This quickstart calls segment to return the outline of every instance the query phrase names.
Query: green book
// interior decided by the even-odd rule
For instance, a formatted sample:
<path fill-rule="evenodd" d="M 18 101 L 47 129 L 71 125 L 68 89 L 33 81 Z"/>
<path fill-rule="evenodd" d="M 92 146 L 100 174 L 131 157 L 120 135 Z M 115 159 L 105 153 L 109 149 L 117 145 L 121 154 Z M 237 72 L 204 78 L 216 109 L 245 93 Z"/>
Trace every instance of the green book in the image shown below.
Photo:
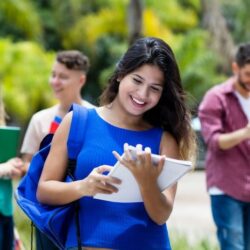
<path fill-rule="evenodd" d="M 19 146 L 20 132 L 20 127 L 8 126 L 0 126 L 0 163 L 9 160 L 9 159 L 17 156 L 17 151 Z"/>

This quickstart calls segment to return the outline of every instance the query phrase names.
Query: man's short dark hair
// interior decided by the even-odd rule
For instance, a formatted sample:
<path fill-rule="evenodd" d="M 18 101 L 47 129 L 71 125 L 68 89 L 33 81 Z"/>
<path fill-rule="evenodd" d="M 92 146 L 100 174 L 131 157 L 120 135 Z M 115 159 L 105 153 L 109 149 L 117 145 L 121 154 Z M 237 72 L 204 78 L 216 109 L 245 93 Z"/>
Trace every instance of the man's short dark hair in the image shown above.
<path fill-rule="evenodd" d="M 64 51 L 58 52 L 56 58 L 57 62 L 58 62 L 65 65 L 68 69 L 73 70 L 77 70 L 82 71 L 85 73 L 87 73 L 89 69 L 89 61 L 88 57 L 81 52 L 77 50 L 66 50 L 68 51 Z"/>
<path fill-rule="evenodd" d="M 242 67 L 247 64 L 250 64 L 250 43 L 243 43 L 245 44 L 240 44 L 237 51 L 236 55 L 235 60 L 239 67 Z"/>

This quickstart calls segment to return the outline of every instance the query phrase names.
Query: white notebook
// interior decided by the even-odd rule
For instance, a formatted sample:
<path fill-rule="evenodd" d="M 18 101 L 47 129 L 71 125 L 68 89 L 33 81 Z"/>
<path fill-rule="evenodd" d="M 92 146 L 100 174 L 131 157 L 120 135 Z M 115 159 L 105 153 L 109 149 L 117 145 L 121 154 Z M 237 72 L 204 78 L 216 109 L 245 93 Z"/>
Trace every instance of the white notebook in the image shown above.
<path fill-rule="evenodd" d="M 108 201 L 117 202 L 142 202 L 142 199 L 138 185 L 132 173 L 123 165 L 118 161 L 114 166 L 114 168 L 110 171 L 108 175 L 111 176 L 116 177 L 122 180 L 122 183 L 115 186 L 120 190 L 116 193 L 108 194 L 98 194 L 94 196 L 94 198 Z M 163 169 L 158 179 L 158 184 L 161 191 L 162 191 L 169 187 L 175 183 L 185 174 L 192 169 L 192 163 L 189 161 L 178 160 L 166 157 Z M 152 154 L 152 161 L 157 162 L 160 156 L 158 155 Z M 132 154 L 135 154 L 134 147 L 128 146 L 132 150 Z"/>

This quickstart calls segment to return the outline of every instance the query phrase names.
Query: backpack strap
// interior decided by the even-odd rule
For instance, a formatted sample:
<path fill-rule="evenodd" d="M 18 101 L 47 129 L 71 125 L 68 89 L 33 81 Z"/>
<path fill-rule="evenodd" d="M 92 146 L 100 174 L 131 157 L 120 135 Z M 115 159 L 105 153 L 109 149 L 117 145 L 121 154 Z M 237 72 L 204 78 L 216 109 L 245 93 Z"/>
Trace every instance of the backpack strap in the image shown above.
<path fill-rule="evenodd" d="M 84 140 L 86 124 L 87 122 L 87 112 L 88 114 L 87 108 L 84 107 L 75 103 L 71 106 L 70 111 L 73 111 L 71 125 L 68 137 L 67 146 L 68 154 L 68 158 L 71 160 L 76 160 L 77 157 L 81 149 Z"/>
<path fill-rule="evenodd" d="M 76 166 L 76 159 L 81 149 L 84 140 L 86 124 L 87 124 L 87 116 L 88 112 L 86 108 L 77 104 L 73 104 L 70 109 L 70 111 L 73 111 L 72 119 L 69 133 L 67 142 L 68 158 L 68 163 L 67 172 L 73 181 L 74 179 L 74 173 Z M 75 203 L 74 201 L 75 209 L 75 221 L 76 227 L 77 245 L 77 249 L 80 250 L 82 249 L 81 244 L 80 222 L 79 219 L 79 203 L 77 200 Z"/>

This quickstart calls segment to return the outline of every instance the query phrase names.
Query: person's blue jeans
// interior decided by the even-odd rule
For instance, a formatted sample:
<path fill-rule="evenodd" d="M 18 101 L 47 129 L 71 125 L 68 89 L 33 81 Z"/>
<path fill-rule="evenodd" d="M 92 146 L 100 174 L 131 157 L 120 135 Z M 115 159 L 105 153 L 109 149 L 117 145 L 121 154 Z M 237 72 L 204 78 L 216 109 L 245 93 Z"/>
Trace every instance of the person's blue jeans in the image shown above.
<path fill-rule="evenodd" d="M 13 217 L 11 216 L 5 216 L 0 213 L 0 250 L 12 250 L 14 245 L 14 232 Z"/>
<path fill-rule="evenodd" d="M 243 202 L 235 199 L 227 195 L 211 195 L 211 203 L 213 218 L 215 223 L 217 227 L 217 235 L 220 245 L 221 250 L 250 250 L 250 202 Z"/>

